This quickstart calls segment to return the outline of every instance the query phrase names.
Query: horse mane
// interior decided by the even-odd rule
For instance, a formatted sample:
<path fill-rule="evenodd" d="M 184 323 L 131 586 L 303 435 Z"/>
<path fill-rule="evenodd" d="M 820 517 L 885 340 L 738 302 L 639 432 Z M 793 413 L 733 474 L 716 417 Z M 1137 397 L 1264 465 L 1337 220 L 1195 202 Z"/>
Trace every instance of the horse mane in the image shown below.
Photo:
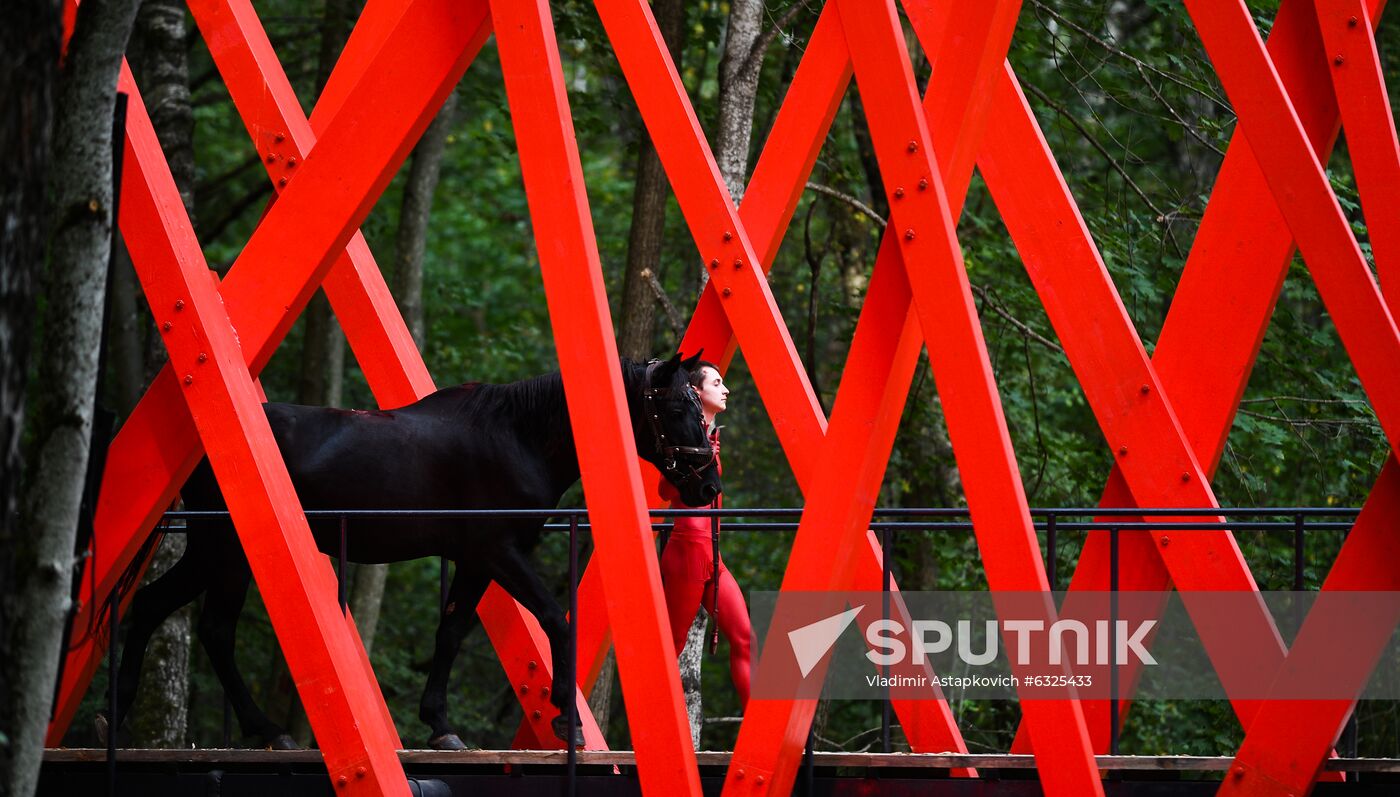
<path fill-rule="evenodd" d="M 472 382 L 445 388 L 423 399 L 420 404 L 466 420 L 485 417 L 497 422 L 520 421 L 520 427 L 549 439 L 567 438 L 572 443 L 572 429 L 565 401 L 562 373 L 555 372 L 502 384 Z M 620 357 L 620 364 L 625 393 L 630 400 L 639 397 L 646 378 L 646 365 Z"/>

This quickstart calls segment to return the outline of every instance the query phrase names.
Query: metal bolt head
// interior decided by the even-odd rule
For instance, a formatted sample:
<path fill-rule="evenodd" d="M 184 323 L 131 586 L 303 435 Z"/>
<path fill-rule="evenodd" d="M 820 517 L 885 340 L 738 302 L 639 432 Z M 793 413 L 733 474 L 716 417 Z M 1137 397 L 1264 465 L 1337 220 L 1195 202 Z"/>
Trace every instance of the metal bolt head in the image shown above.
<path fill-rule="evenodd" d="M 173 326 L 171 322 L 167 321 L 162 323 L 161 328 L 162 330 L 167 332 L 171 330 Z"/>
<path fill-rule="evenodd" d="M 740 780 L 744 779 L 746 774 L 744 769 L 739 769 L 736 774 L 736 779 Z"/>
<path fill-rule="evenodd" d="M 905 230 L 904 235 L 905 240 L 915 240 L 915 231 L 911 228 Z"/>
<path fill-rule="evenodd" d="M 1150 386 L 1144 383 L 1140 387 L 1140 393 L 1143 395 L 1148 395 L 1150 392 Z"/>
<path fill-rule="evenodd" d="M 538 668 L 538 663 L 534 660 L 530 660 L 527 665 L 528 669 L 532 671 Z"/>
<path fill-rule="evenodd" d="M 742 259 L 736 258 L 733 264 L 734 269 L 738 270 L 742 268 L 744 264 Z"/>
<path fill-rule="evenodd" d="M 548 697 L 551 690 L 549 686 L 541 687 L 541 697 Z"/>
<path fill-rule="evenodd" d="M 1168 547 L 1170 543 L 1170 538 L 1164 535 L 1160 540 L 1161 547 Z"/>
<path fill-rule="evenodd" d="M 182 311 L 185 305 L 183 300 L 177 300 L 174 304 L 174 308 L 176 312 Z"/>
<path fill-rule="evenodd" d="M 288 184 L 288 180 L 285 176 L 278 179 L 278 185 L 284 187 Z"/>
<path fill-rule="evenodd" d="M 1118 451 L 1119 455 L 1123 455 L 1123 456 L 1127 455 L 1128 451 L 1128 447 L 1125 445 L 1119 447 Z"/>
<path fill-rule="evenodd" d="M 1236 766 L 1232 772 L 1233 776 L 1237 779 L 1243 778 L 1245 774 L 1245 769 L 1241 766 Z"/>
<path fill-rule="evenodd" d="M 184 378 L 184 384 L 187 386 L 192 385 L 194 380 L 192 374 L 187 374 Z"/>
<path fill-rule="evenodd" d="M 1339 66 L 1343 64 L 1345 60 L 1344 55 L 1339 54 L 1334 57 L 1333 62 L 1334 64 Z"/>
<path fill-rule="evenodd" d="M 197 361 L 202 364 L 206 362 L 208 358 L 206 353 L 201 352 L 197 357 Z"/>
<path fill-rule="evenodd" d="M 349 779 L 346 775 L 341 775 L 337 777 L 337 788 L 345 788 L 348 784 Z"/>
<path fill-rule="evenodd" d="M 900 199 L 904 197 L 905 192 L 902 187 L 896 187 L 893 193 L 895 198 Z"/>
<path fill-rule="evenodd" d="M 1189 472 L 1183 471 L 1180 476 L 1181 482 L 1185 483 L 1189 482 L 1191 479 Z"/>
<path fill-rule="evenodd" d="M 1348 22 L 1348 27 L 1356 27 L 1359 22 L 1358 18 L 1355 16 L 1350 16 Z"/>
<path fill-rule="evenodd" d="M 907 151 L 910 153 L 917 153 L 919 144 L 914 140 L 910 140 L 907 145 Z"/>
<path fill-rule="evenodd" d="M 532 717 L 537 720 L 542 718 L 542 711 L 537 709 L 532 712 Z"/>
<path fill-rule="evenodd" d="M 297 160 L 294 156 L 287 159 L 287 168 L 295 168 L 297 164 Z"/>
<path fill-rule="evenodd" d="M 720 263 L 718 258 L 712 258 L 709 263 L 709 267 L 713 270 L 718 268 Z"/>
<path fill-rule="evenodd" d="M 275 163 L 278 157 L 275 153 L 270 152 L 266 157 L 266 162 L 270 164 Z"/>
<path fill-rule="evenodd" d="M 921 178 L 918 184 L 918 189 L 921 191 L 927 190 L 928 186 L 928 182 L 927 178 Z"/>
<path fill-rule="evenodd" d="M 529 693 L 530 689 L 529 684 L 521 684 L 520 689 L 520 693 L 523 695 Z"/>
<path fill-rule="evenodd" d="M 283 142 L 285 139 L 285 135 L 282 133 L 277 133 L 274 137 L 275 141 L 279 143 Z"/>
<path fill-rule="evenodd" d="M 733 236 L 732 232 L 726 230 L 723 234 L 723 240 L 727 242 L 732 240 Z"/>
<path fill-rule="evenodd" d="M 765 781 L 764 775 L 758 775 L 755 779 L 755 784 L 762 786 Z"/>
<path fill-rule="evenodd" d="M 730 288 L 726 287 L 721 290 L 722 296 L 726 297 L 730 296 L 732 292 Z"/>
<path fill-rule="evenodd" d="M 365 777 L 367 773 L 367 769 L 363 765 L 356 768 L 355 774 L 356 778 L 360 778 L 361 779 Z"/>

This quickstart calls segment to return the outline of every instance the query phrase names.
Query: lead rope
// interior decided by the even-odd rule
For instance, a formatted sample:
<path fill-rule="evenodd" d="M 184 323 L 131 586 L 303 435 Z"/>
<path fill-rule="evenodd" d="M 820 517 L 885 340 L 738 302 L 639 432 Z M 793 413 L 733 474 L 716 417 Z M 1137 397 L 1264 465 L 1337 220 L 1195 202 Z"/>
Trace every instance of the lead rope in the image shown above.
<path fill-rule="evenodd" d="M 718 496 L 709 507 L 717 512 L 711 516 L 711 529 L 713 564 L 713 571 L 711 581 L 711 589 L 712 597 L 710 611 L 713 628 L 709 651 L 711 656 L 716 655 L 719 639 L 718 597 L 720 569 L 720 518 L 717 511 L 720 507 L 720 500 Z"/>

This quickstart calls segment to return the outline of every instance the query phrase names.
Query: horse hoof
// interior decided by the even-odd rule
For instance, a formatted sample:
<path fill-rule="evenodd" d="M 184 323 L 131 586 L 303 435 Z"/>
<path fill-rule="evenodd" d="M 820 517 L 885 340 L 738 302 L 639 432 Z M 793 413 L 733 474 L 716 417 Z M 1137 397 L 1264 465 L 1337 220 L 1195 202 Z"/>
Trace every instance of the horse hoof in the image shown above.
<path fill-rule="evenodd" d="M 569 742 L 571 737 L 568 731 L 568 718 L 561 714 L 555 717 L 551 722 L 552 729 L 556 737 L 562 741 Z M 576 722 L 573 727 L 572 740 L 573 747 L 582 747 L 585 743 L 582 726 L 581 722 Z"/>
<path fill-rule="evenodd" d="M 460 751 L 469 749 L 467 745 L 454 733 L 450 732 L 431 738 L 428 743 L 432 749 L 443 751 Z"/>
<path fill-rule="evenodd" d="M 94 718 L 94 727 L 98 741 L 100 747 L 106 747 L 108 742 L 109 727 L 109 723 L 108 719 L 104 713 L 98 712 Z"/>
<path fill-rule="evenodd" d="M 301 749 L 293 737 L 286 733 L 282 733 L 270 739 L 266 744 L 265 749 L 270 750 L 278 750 L 287 751 Z"/>

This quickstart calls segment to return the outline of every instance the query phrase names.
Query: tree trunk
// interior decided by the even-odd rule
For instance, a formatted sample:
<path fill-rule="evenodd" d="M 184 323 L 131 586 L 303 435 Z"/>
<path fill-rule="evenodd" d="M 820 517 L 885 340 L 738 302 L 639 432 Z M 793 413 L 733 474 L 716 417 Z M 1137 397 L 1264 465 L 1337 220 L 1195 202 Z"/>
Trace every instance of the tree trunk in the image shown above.
<path fill-rule="evenodd" d="M 730 7 L 724 54 L 720 63 L 719 99 L 720 109 L 715 155 L 722 175 L 736 205 L 742 202 L 747 176 L 748 153 L 752 134 L 755 99 L 767 41 L 760 36 L 763 8 L 762 0 L 732 0 Z M 699 747 L 702 712 L 700 665 L 704 645 L 705 615 L 703 611 L 698 614 L 689 632 L 686 648 L 681 655 L 679 664 L 694 744 Z"/>
<path fill-rule="evenodd" d="M 186 7 L 182 0 L 143 0 L 137 18 L 131 62 L 164 154 L 192 224 L 197 222 L 193 207 L 196 175 L 193 145 L 194 117 L 190 99 Z M 161 625 L 150 641 L 142 679 L 142 688 L 127 724 L 137 746 L 179 748 L 185 745 L 189 685 L 190 609 L 183 606 Z M 119 262 L 122 288 L 113 301 L 114 312 L 108 326 L 121 325 L 134 331 L 144 328 L 150 333 L 150 322 L 136 326 L 144 315 L 127 287 L 136 284 L 130 265 L 124 257 Z M 186 549 L 183 535 L 165 536 L 142 583 L 147 585 L 177 561 Z M 133 355 L 134 338 L 112 345 L 124 360 L 117 364 L 120 371 L 134 364 L 125 360 Z M 124 300 L 118 311 L 116 299 Z"/>
<path fill-rule="evenodd" d="M 417 346 L 423 351 L 425 343 L 425 326 L 422 294 L 425 248 L 433 198 L 438 182 L 447 139 L 456 115 L 457 96 L 454 90 L 447 98 L 441 109 L 416 146 L 404 189 L 395 254 L 395 263 L 392 291 L 400 310 Z"/>
<path fill-rule="evenodd" d="M 639 142 L 632 218 L 624 277 L 618 339 L 619 354 L 634 360 L 644 361 L 652 355 L 657 300 L 650 283 L 659 277 L 658 270 L 663 247 L 666 204 L 669 188 L 665 173 L 644 124 L 639 122 L 638 138 Z M 685 10 L 683 0 L 654 0 L 652 10 L 659 28 L 678 70 L 681 63 Z"/>
<path fill-rule="evenodd" d="M 44 232 L 49 228 L 45 179 L 49 172 L 51 139 L 61 37 L 60 6 L 47 0 L 17 0 L 6 7 L 5 24 L 0 25 L 0 106 L 7 110 L 0 118 L 0 179 L 0 649 L 6 652 L 0 659 L 0 793 L 25 797 L 35 790 L 49 702 L 52 695 L 52 671 L 35 673 L 34 642 L 24 635 L 30 628 L 19 623 L 24 619 L 25 583 L 33 556 L 21 554 L 20 544 L 31 536 L 17 520 L 23 460 L 21 446 L 30 353 L 35 284 L 44 255 Z"/>
<path fill-rule="evenodd" d="M 338 406 L 342 403 L 345 339 L 332 313 L 324 291 L 317 289 L 305 311 L 301 374 L 298 384 L 298 402 L 314 406 Z M 315 88 L 315 95 L 319 97 L 347 41 L 354 19 L 362 5 L 354 0 L 326 0 L 323 9 Z M 280 659 L 272 680 L 271 691 L 287 698 L 287 712 L 282 726 L 303 747 L 311 742 L 311 729 L 285 661 Z M 353 607 L 352 613 L 360 630 L 365 632 L 365 621 Z M 367 651 L 372 645 L 373 630 L 363 641 Z M 352 593 L 352 608 L 356 597 Z"/>
<path fill-rule="evenodd" d="M 140 690 L 126 724 L 135 747 L 183 748 L 185 744 L 189 702 L 190 608 L 186 606 L 174 612 L 151 638 L 143 664 Z M 185 552 L 187 538 L 182 534 L 169 534 L 164 537 L 153 558 L 143 583 L 148 584 L 175 564 Z"/>
<path fill-rule="evenodd" d="M 323 290 L 318 290 L 306 308 L 301 372 L 298 387 L 298 403 L 314 406 L 335 406 L 340 403 L 342 386 L 345 341 Z"/>
<path fill-rule="evenodd" d="M 0 791 L 13 796 L 33 793 L 52 701 L 70 596 L 74 544 L 89 452 L 101 322 L 112 227 L 112 136 L 115 84 L 136 12 L 136 0 L 89 0 L 80 7 L 59 88 L 53 128 L 53 156 L 46 190 L 53 203 L 48 277 L 33 415 L 28 428 L 28 453 L 18 535 L 8 523 L 4 558 L 13 569 L 4 580 L 4 654 L 0 660 L 6 738 L 0 758 Z M 24 166 L 44 166 L 37 154 L 42 148 L 50 58 L 54 60 L 52 16 L 37 7 L 25 9 L 29 24 L 16 30 L 7 24 L 5 59 L 23 62 L 25 87 L 13 98 L 36 115 L 13 122 L 23 136 L 7 155 L 18 152 Z M 21 201 L 12 206 L 10 182 L 5 185 L 7 213 L 35 207 L 26 189 L 38 175 L 21 172 Z M 22 257 L 36 263 L 40 254 L 30 233 L 21 233 Z M 8 287 L 17 282 L 7 268 L 2 284 Z"/>
<path fill-rule="evenodd" d="M 742 202 L 747 179 L 747 163 L 752 133 L 755 99 L 765 52 L 758 48 L 762 26 L 763 6 L 762 0 L 732 0 L 730 8 L 724 54 L 719 65 L 719 115 L 715 151 L 720 171 L 736 205 Z"/>
<path fill-rule="evenodd" d="M 883 220 L 889 217 L 889 208 L 877 159 L 874 150 L 862 102 L 856 88 L 852 85 L 849 96 L 851 107 L 850 116 L 853 134 L 870 193 L 870 205 Z"/>
<path fill-rule="evenodd" d="M 706 644 L 707 614 L 702 608 L 697 614 L 688 633 L 685 645 L 679 656 L 679 670 L 694 749 L 700 749 L 703 712 L 701 686 L 701 664 Z"/>
<path fill-rule="evenodd" d="M 616 673 L 615 656 L 610 648 L 601 666 L 599 674 L 588 700 L 589 708 L 594 717 L 606 740 L 608 725 L 611 716 L 610 711 Z"/>
<path fill-rule="evenodd" d="M 318 289 L 304 311 L 304 331 L 301 374 L 298 386 L 298 402 L 314 406 L 337 406 L 341 403 L 344 369 L 345 340 L 324 291 Z M 353 0 L 326 0 L 323 11 L 321 43 L 318 58 L 315 94 L 319 97 L 345 44 L 359 5 Z"/>
<path fill-rule="evenodd" d="M 109 373 L 109 392 L 106 397 L 120 419 L 128 417 L 137 405 L 147 383 L 145 363 L 145 345 L 143 332 L 150 326 L 149 316 L 143 311 L 139 283 L 129 256 L 123 246 L 112 264 L 115 270 L 111 280 L 112 294 L 109 301 L 111 312 L 107 329 Z"/>

